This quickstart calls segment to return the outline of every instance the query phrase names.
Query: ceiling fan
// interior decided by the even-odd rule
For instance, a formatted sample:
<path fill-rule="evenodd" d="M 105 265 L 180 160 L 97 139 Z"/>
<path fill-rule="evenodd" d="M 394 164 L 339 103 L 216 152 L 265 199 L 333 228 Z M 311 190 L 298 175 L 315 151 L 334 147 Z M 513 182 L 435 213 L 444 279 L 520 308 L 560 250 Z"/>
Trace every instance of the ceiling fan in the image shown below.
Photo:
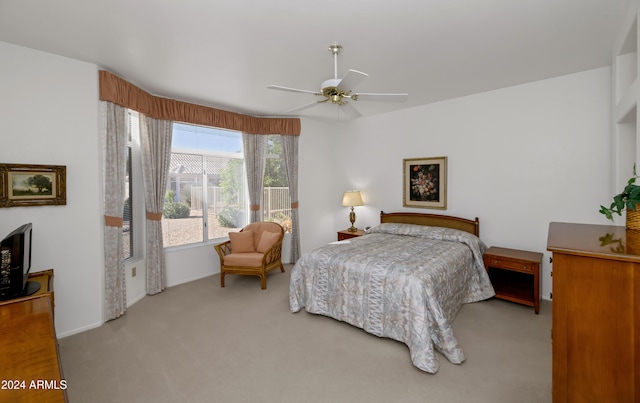
<path fill-rule="evenodd" d="M 349 70 L 341 80 L 337 76 L 337 57 L 342 49 L 342 45 L 334 44 L 329 46 L 329 51 L 333 54 L 334 60 L 334 78 L 326 80 L 321 84 L 320 91 L 316 91 L 292 88 L 275 85 L 270 85 L 266 88 L 301 93 L 313 94 L 313 95 L 325 98 L 290 111 L 288 113 L 297 112 L 325 103 L 335 104 L 346 113 L 353 118 L 361 117 L 360 112 L 348 101 L 370 101 L 393 102 L 403 102 L 407 100 L 409 94 L 399 93 L 357 93 L 353 91 L 358 84 L 368 77 L 368 74 L 355 70 Z"/>

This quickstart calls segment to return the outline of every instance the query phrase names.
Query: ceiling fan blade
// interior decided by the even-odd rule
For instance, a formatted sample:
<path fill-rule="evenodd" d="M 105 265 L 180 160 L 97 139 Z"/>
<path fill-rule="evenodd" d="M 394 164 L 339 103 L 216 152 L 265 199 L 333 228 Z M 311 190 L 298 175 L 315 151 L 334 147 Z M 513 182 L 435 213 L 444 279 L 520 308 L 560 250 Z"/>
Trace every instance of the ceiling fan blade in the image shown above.
<path fill-rule="evenodd" d="M 285 91 L 301 93 L 307 93 L 317 95 L 321 95 L 323 94 L 316 92 L 318 91 L 305 90 L 299 89 L 280 86 L 274 85 L 270 85 L 266 87 L 269 89 L 272 89 Z"/>
<path fill-rule="evenodd" d="M 391 93 L 358 93 L 351 96 L 353 100 L 362 101 L 367 101 L 390 102 L 405 102 L 408 98 L 408 94 L 404 93 L 399 93 L 395 94 Z"/>
<path fill-rule="evenodd" d="M 345 75 L 338 85 L 339 89 L 345 92 L 351 91 L 358 85 L 368 77 L 368 74 L 355 70 L 349 70 Z"/>
<path fill-rule="evenodd" d="M 361 114 L 354 106 L 347 102 L 346 102 L 339 106 L 344 112 L 352 118 L 358 118 L 362 116 Z"/>
<path fill-rule="evenodd" d="M 319 104 L 327 102 L 327 98 L 323 100 L 317 101 L 303 106 L 289 111 L 286 113 L 290 113 L 299 112 L 308 109 Z"/>

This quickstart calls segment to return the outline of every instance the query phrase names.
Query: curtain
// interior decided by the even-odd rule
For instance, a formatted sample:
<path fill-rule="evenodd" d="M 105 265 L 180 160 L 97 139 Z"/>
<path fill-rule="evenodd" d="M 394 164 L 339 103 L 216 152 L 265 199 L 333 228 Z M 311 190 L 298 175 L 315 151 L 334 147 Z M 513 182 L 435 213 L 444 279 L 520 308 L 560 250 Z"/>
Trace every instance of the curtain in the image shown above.
<path fill-rule="evenodd" d="M 263 214 L 262 207 L 263 195 L 264 171 L 266 155 L 266 142 L 267 136 L 262 135 L 250 134 L 243 131 L 243 144 L 249 195 L 250 223 L 255 222 L 262 221 Z"/>
<path fill-rule="evenodd" d="M 141 153 L 146 212 L 146 252 L 147 294 L 152 295 L 163 291 L 165 287 L 165 264 L 161 221 L 171 152 L 172 128 L 172 122 L 148 117 L 140 114 L 140 133 Z"/>
<path fill-rule="evenodd" d="M 110 102 L 100 102 L 101 114 L 101 131 L 103 138 L 103 178 L 104 212 L 105 224 L 104 233 L 105 273 L 105 320 L 111 320 L 117 318 L 124 314 L 126 310 L 126 279 L 125 275 L 122 228 L 123 224 L 124 196 L 124 178 L 126 170 L 126 164 L 125 160 L 127 141 L 126 121 L 127 117 L 126 109 Z"/>
<path fill-rule="evenodd" d="M 99 84 L 100 100 L 112 102 L 136 111 L 153 118 L 221 128 L 255 134 L 276 134 L 299 135 L 301 130 L 301 123 L 299 118 L 281 118 L 259 117 L 250 116 L 161 97 L 155 96 L 135 86 L 114 74 L 101 70 L 99 74 Z"/>
<path fill-rule="evenodd" d="M 288 180 L 291 203 L 291 217 L 292 221 L 291 240 L 291 263 L 296 263 L 300 256 L 299 218 L 298 205 L 298 142 L 299 136 L 286 135 L 282 135 L 281 140 L 283 148 L 283 156 Z"/>

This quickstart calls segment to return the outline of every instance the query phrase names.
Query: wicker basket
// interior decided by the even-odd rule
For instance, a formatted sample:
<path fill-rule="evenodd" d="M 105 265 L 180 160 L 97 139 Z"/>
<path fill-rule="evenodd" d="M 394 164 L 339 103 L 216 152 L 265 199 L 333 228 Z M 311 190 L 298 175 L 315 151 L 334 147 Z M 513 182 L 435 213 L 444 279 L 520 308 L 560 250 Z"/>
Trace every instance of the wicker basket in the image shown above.
<path fill-rule="evenodd" d="M 626 234 L 626 244 L 625 253 L 629 254 L 640 255 L 640 231 L 627 229 L 625 232 Z"/>
<path fill-rule="evenodd" d="M 636 210 L 626 209 L 626 228 L 630 230 L 640 231 L 640 204 L 636 204 Z"/>

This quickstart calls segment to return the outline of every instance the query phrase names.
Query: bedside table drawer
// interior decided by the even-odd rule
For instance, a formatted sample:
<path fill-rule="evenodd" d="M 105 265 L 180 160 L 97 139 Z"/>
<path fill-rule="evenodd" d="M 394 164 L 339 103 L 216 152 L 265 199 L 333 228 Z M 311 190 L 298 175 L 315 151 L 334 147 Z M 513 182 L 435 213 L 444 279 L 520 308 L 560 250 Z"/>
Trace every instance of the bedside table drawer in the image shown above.
<path fill-rule="evenodd" d="M 356 237 L 358 235 L 353 234 L 341 233 L 339 231 L 337 238 L 338 241 L 340 241 Z"/>
<path fill-rule="evenodd" d="M 509 269 L 526 273 L 534 273 L 533 264 L 529 263 L 514 261 L 507 259 L 496 257 L 490 256 L 488 257 L 484 257 L 488 259 L 489 266 L 499 268 Z"/>
<path fill-rule="evenodd" d="M 361 230 L 354 231 L 344 230 L 343 231 L 339 231 L 337 234 L 337 240 L 340 241 L 349 239 L 361 236 L 365 234 L 365 231 Z"/>

